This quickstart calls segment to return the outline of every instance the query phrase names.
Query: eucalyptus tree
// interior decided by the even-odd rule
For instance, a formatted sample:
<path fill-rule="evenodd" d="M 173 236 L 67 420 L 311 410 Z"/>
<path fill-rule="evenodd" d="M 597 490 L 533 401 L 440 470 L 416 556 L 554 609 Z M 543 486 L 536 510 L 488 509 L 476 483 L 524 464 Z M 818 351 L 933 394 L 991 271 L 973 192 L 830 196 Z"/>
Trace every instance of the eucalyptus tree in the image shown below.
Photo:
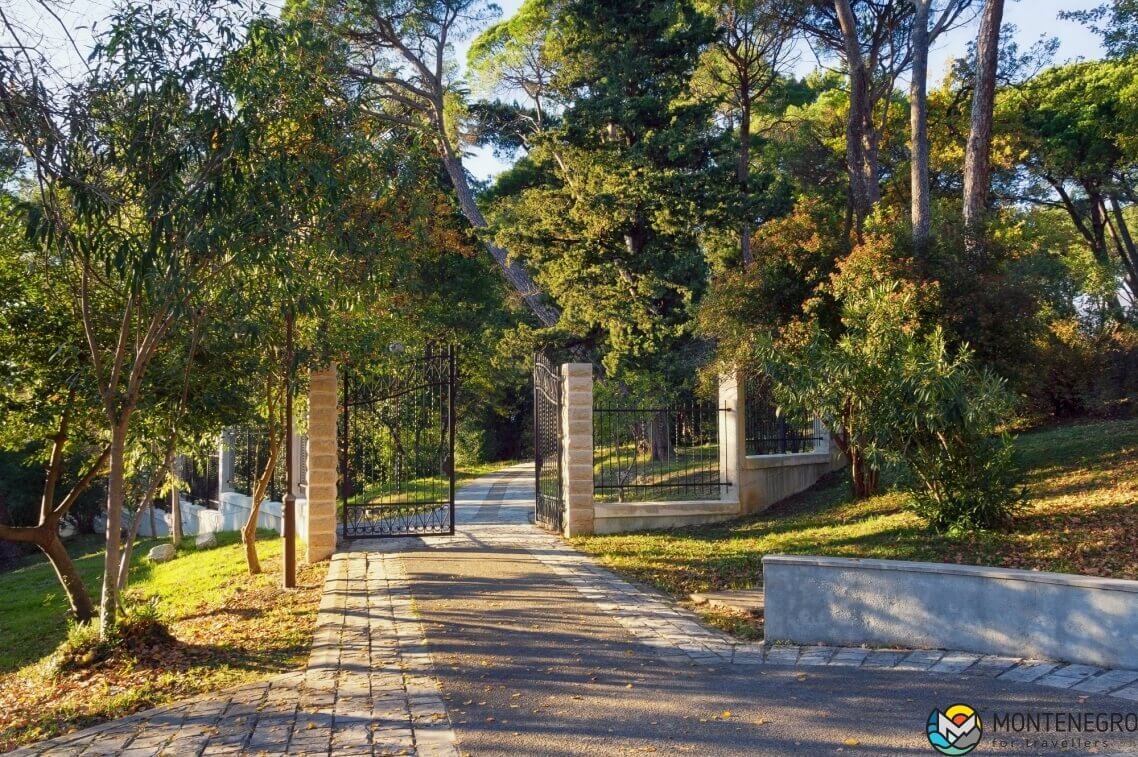
<path fill-rule="evenodd" d="M 479 0 L 337 0 L 326 9 L 326 16 L 351 49 L 350 76 L 374 98 L 372 116 L 394 127 L 417 129 L 429 136 L 448 175 L 464 215 L 475 229 L 485 229 L 487 222 L 476 201 L 463 161 L 460 131 L 466 92 L 453 57 L 453 43 L 469 36 L 492 19 L 498 8 Z M 488 243 L 487 248 L 509 283 L 544 326 L 556 325 L 560 312 L 546 300 L 526 268 L 498 245 Z"/>
<path fill-rule="evenodd" d="M 243 73 L 231 64 L 248 20 L 234 4 L 197 0 L 176 6 L 124 5 L 114 13 L 93 54 L 90 72 L 69 88 L 56 108 L 7 108 L 7 127 L 25 147 L 37 188 L 30 223 L 39 257 L 56 265 L 84 345 L 84 370 L 93 386 L 106 435 L 106 563 L 100 607 L 100 630 L 106 636 L 117 616 L 122 518 L 128 480 L 128 455 L 135 417 L 150 391 L 149 374 L 180 324 L 192 317 L 208 317 L 218 280 L 256 264 L 265 264 L 276 251 L 271 241 L 285 227 L 274 203 L 279 194 L 242 191 L 252 180 L 244 160 L 255 116 L 236 101 L 233 81 Z"/>
<path fill-rule="evenodd" d="M 75 618 L 83 623 L 95 617 L 95 605 L 60 537 L 60 526 L 104 471 L 109 449 L 104 436 L 97 392 L 86 366 L 83 334 L 68 304 L 69 291 L 64 282 L 65 269 L 58 260 L 36 254 L 25 235 L 28 203 L 6 193 L 3 200 L 0 248 L 0 402 L 4 418 L 0 426 L 0 447 L 16 453 L 35 466 L 42 466 L 41 488 L 34 526 L 0 525 L 0 539 L 38 546 L 52 565 Z"/>

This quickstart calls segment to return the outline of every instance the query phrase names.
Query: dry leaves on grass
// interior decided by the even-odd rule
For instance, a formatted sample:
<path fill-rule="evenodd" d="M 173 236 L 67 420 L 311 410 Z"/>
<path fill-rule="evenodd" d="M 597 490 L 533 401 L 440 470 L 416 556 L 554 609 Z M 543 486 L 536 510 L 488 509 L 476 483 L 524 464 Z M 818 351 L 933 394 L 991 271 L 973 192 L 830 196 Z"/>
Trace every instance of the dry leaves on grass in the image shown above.
<path fill-rule="evenodd" d="M 307 657 L 326 565 L 300 567 L 297 591 L 279 589 L 279 576 L 271 573 L 247 580 L 181 616 L 166 620 L 174 641 L 170 644 L 125 644 L 108 657 L 85 668 L 53 676 L 43 662 L 0 677 L 0 752 L 165 703 L 235 685 L 299 667 Z"/>

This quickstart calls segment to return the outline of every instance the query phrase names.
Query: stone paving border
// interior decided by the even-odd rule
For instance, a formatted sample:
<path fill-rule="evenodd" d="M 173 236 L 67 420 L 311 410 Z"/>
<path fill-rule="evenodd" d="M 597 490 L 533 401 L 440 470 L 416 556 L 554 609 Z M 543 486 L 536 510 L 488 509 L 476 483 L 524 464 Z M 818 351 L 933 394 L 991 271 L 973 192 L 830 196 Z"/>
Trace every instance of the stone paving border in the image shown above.
<path fill-rule="evenodd" d="M 1107 696 L 1138 703 L 1138 671 L 1100 668 L 1051 661 L 978 654 L 960 651 L 868 648 L 745 643 L 702 624 L 695 614 L 678 607 L 665 596 L 626 581 L 558 537 L 541 531 L 529 522 L 522 523 L 516 516 L 511 524 L 478 526 L 478 541 L 524 550 L 554 571 L 588 601 L 594 603 L 640 641 L 666 660 L 704 665 L 780 665 L 800 667 L 832 666 L 927 673 L 935 675 L 981 676 Z M 514 490 L 505 498 L 522 499 L 528 496 L 529 481 L 513 472 L 501 476 Z M 461 528 L 456 538 L 464 538 Z"/>

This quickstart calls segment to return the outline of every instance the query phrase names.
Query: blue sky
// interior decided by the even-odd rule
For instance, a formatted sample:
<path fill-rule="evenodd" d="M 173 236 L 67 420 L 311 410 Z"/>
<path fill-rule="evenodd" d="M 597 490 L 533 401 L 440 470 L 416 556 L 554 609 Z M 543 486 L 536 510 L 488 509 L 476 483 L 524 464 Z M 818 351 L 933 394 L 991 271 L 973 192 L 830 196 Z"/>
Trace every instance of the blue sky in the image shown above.
<path fill-rule="evenodd" d="M 1014 24 L 1018 29 L 1018 39 L 1025 48 L 1042 36 L 1057 36 L 1061 43 L 1056 62 L 1082 58 L 1096 58 L 1101 56 L 1102 50 L 1097 37 L 1078 24 L 1061 20 L 1057 17 L 1061 10 L 1087 9 L 1099 5 L 1103 0 L 1011 0 L 1005 9 L 1005 23 Z M 30 0 L 15 0 L 12 10 L 29 28 L 38 31 L 40 44 L 59 52 L 55 57 L 64 68 L 74 64 L 75 55 L 67 53 L 68 46 L 67 35 Z M 113 0 L 65 0 L 62 16 L 78 46 L 86 52 L 90 44 L 90 26 L 106 15 L 114 4 Z M 950 60 L 963 54 L 976 31 L 974 23 L 941 37 L 930 59 L 930 82 L 939 81 Z M 467 155 L 466 163 L 470 171 L 481 180 L 490 177 L 507 167 L 486 150 L 476 150 Z M 816 64 L 809 50 L 803 50 L 799 62 L 799 73 L 805 73 Z M 523 0 L 496 0 L 506 17 L 515 12 Z M 457 44 L 456 56 L 460 61 L 464 60 L 469 40 Z M 271 8 L 280 0 L 267 0 Z"/>

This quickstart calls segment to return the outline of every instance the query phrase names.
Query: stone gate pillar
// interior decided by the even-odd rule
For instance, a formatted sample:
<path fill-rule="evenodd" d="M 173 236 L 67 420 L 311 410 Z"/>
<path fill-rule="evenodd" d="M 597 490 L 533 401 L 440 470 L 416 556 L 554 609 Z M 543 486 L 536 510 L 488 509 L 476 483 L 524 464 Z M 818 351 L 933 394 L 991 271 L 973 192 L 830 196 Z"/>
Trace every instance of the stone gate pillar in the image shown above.
<path fill-rule="evenodd" d="M 310 563 L 329 559 L 335 551 L 337 542 L 337 526 L 336 507 L 338 467 L 337 433 L 339 384 L 337 366 L 333 364 L 326 369 L 310 373 L 308 404 L 307 496 L 306 528 L 307 538 L 305 560 Z"/>
<path fill-rule="evenodd" d="M 747 497 L 744 464 L 746 453 L 745 407 L 746 403 L 745 382 L 737 370 L 720 375 L 718 395 L 718 435 L 719 441 L 720 479 L 732 485 L 721 489 L 721 498 L 725 501 L 737 501 L 740 505 L 740 512 L 747 512 Z"/>
<path fill-rule="evenodd" d="M 564 534 L 568 537 L 594 533 L 593 472 L 593 366 L 589 363 L 562 364 L 562 442 L 564 451 L 562 459 L 562 494 L 565 506 Z"/>

